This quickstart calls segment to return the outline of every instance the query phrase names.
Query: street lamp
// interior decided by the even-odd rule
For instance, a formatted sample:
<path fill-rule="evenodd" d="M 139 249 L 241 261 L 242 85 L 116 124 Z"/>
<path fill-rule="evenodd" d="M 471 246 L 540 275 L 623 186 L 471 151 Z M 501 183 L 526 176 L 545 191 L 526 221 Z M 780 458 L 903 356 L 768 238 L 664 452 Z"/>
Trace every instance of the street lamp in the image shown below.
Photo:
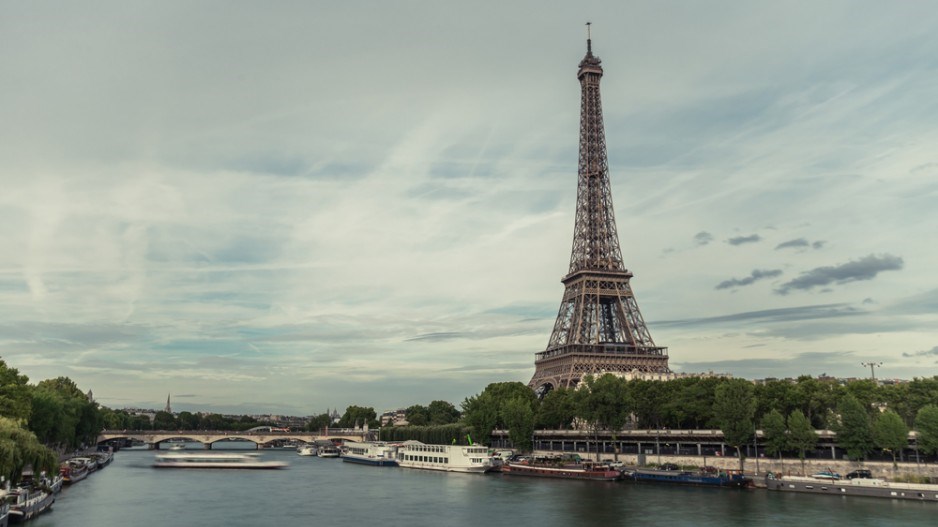
<path fill-rule="evenodd" d="M 876 367 L 880 367 L 884 364 L 881 362 L 861 362 L 861 365 L 865 367 L 870 367 L 871 371 L 871 377 L 874 382 L 875 380 L 875 375 L 874 368 Z"/>

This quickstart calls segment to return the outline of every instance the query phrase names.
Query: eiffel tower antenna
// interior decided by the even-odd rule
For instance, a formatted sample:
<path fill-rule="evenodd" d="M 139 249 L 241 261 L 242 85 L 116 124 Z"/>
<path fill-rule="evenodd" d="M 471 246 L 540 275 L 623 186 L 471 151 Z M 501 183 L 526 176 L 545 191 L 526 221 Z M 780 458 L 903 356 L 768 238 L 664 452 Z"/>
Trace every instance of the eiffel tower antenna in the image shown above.
<path fill-rule="evenodd" d="M 599 86 L 603 71 L 601 60 L 592 54 L 590 25 L 588 21 L 587 53 L 580 63 L 577 77 L 581 85 L 581 102 L 577 202 L 572 251 L 568 273 L 562 280 L 565 290 L 556 321 L 546 350 L 536 354 L 535 373 L 528 385 L 542 395 L 554 388 L 575 386 L 583 376 L 591 374 L 639 372 L 648 373 L 669 373 L 667 348 L 656 346 L 646 326 L 633 294 L 630 283 L 633 274 L 624 267 L 614 216 Z"/>

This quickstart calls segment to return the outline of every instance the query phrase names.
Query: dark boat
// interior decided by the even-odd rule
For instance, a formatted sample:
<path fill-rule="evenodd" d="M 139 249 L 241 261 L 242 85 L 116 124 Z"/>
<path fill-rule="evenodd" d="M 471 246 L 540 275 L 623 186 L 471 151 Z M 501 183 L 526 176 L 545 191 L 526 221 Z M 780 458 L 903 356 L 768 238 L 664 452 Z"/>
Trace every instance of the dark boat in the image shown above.
<path fill-rule="evenodd" d="M 636 469 L 623 472 L 625 479 L 633 480 L 639 482 L 647 482 L 682 485 L 744 488 L 752 485 L 752 480 L 738 470 L 727 470 L 719 471 L 712 467 L 705 467 L 701 471 L 694 471 L 649 469 Z"/>
<path fill-rule="evenodd" d="M 97 461 L 97 465 L 98 469 L 106 467 L 113 459 L 113 452 L 109 450 L 100 450 L 93 455 Z"/>
<path fill-rule="evenodd" d="M 564 458 L 539 458 L 513 461 L 509 461 L 502 465 L 501 470 L 502 474 L 513 476 L 545 477 L 550 478 L 607 481 L 615 481 L 621 479 L 622 473 L 605 463 L 595 463 L 581 460 L 577 455 Z"/>
<path fill-rule="evenodd" d="M 890 482 L 881 479 L 867 478 L 854 478 L 847 480 L 838 480 L 820 479 L 813 477 L 785 476 L 777 475 L 770 472 L 765 478 L 766 488 L 771 491 L 789 492 L 843 496 L 853 496 L 922 501 L 926 501 L 938 503 L 938 485 L 932 484 L 918 484 Z"/>

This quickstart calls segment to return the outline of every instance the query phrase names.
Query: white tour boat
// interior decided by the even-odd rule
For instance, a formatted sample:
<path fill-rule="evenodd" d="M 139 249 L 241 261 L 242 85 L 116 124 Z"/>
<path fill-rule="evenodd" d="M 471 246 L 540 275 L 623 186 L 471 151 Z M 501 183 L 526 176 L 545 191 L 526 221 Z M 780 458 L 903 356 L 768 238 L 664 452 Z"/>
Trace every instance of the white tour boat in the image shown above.
<path fill-rule="evenodd" d="M 346 442 L 344 446 L 346 450 L 342 455 L 343 461 L 368 465 L 379 466 L 398 466 L 396 456 L 398 446 L 389 444 L 385 442 Z"/>
<path fill-rule="evenodd" d="M 306 444 L 298 447 L 297 450 L 297 454 L 300 456 L 317 456 L 317 449 L 315 445 Z"/>
<path fill-rule="evenodd" d="M 278 469 L 287 467 L 287 463 L 282 461 L 261 461 L 258 454 L 227 453 L 223 454 L 198 454 L 178 453 L 156 454 L 153 467 L 160 468 L 217 468 L 230 469 Z"/>
<path fill-rule="evenodd" d="M 318 446 L 317 456 L 321 458 L 335 458 L 339 457 L 340 453 L 338 447 L 328 445 Z"/>
<path fill-rule="evenodd" d="M 449 445 L 441 445 L 427 444 L 417 441 L 406 441 L 399 446 L 397 452 L 398 464 L 402 467 L 455 472 L 484 473 L 493 469 L 487 447 L 483 446 Z"/>

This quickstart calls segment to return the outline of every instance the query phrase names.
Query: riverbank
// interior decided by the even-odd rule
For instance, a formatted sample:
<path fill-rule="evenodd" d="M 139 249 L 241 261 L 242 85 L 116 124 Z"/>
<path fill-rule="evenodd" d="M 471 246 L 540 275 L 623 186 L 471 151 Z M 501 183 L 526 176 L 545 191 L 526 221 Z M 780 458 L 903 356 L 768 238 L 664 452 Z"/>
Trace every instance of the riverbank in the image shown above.
<path fill-rule="evenodd" d="M 869 461 L 860 462 L 841 460 L 815 459 L 805 460 L 803 473 L 801 460 L 788 458 L 783 460 L 764 458 L 747 458 L 745 462 L 745 473 L 759 479 L 768 472 L 785 475 L 809 475 L 828 469 L 844 475 L 859 468 L 870 470 L 873 477 L 892 481 L 909 477 L 928 477 L 938 482 L 938 464 L 914 463 L 898 463 L 898 468 L 894 468 L 892 462 Z M 657 464 L 672 463 L 682 466 L 711 466 L 721 469 L 739 469 L 739 460 L 735 457 L 711 456 L 661 455 L 644 455 L 646 464 Z M 617 459 L 626 465 L 640 466 L 639 456 L 634 454 L 620 454 Z M 537 455 L 550 456 L 559 452 L 543 450 L 533 452 Z M 601 454 L 601 461 L 613 461 L 615 457 L 611 454 Z M 579 453 L 582 458 L 595 459 L 595 454 Z"/>

